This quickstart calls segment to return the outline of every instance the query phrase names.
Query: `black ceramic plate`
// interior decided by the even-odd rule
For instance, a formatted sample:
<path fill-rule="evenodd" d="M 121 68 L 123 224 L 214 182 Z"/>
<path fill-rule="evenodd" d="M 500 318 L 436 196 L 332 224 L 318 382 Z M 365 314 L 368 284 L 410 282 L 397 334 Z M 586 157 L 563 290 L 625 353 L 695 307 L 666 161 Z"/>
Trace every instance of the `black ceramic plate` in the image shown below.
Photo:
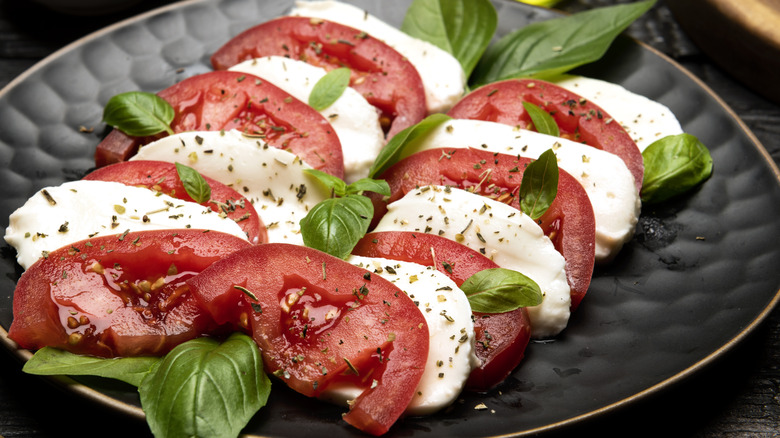
<path fill-rule="evenodd" d="M 688 73 L 655 52 L 624 37 L 619 39 L 603 60 L 582 70 L 588 75 L 616 82 L 631 90 L 666 104 L 677 115 L 686 131 L 699 137 L 711 150 L 715 164 L 714 176 L 695 193 L 657 208 L 644 210 L 635 238 L 612 265 L 597 270 L 589 292 L 565 332 L 553 342 L 531 345 L 521 367 L 500 387 L 488 394 L 466 394 L 451 408 L 434 416 L 401 420 L 391 431 L 391 436 L 473 436 L 529 433 L 570 423 L 642 398 L 695 372 L 745 337 L 778 301 L 780 242 L 780 187 L 777 168 L 755 138 L 722 102 Z M 216 0 L 180 3 L 116 25 L 74 43 L 19 77 L 0 93 L 0 220 L 5 228 L 8 215 L 39 188 L 79 177 L 91 167 L 94 148 L 106 130 L 100 122 L 103 104 L 115 93 L 136 89 L 157 91 L 186 77 L 209 70 L 208 56 L 234 34 L 254 24 L 285 13 L 292 6 L 289 0 Z M 268 405 L 252 420 L 246 432 L 278 436 L 337 436 L 359 433 L 339 420 L 342 409 L 304 398 L 277 384 Z M 68 384 L 68 388 L 141 417 L 135 389 L 99 380 L 84 380 L 88 385 Z M 555 17 L 553 12 L 506 1 L 497 3 L 500 35 L 530 22 Z M 15 263 L 13 249 L 4 246 L 0 282 L 0 324 L 7 329 L 12 319 L 12 293 L 20 269 Z M 399 26 L 409 1 L 364 0 L 359 6 Z M 4 342 L 14 349 L 2 330 Z M 488 409 L 474 409 L 483 403 Z"/>

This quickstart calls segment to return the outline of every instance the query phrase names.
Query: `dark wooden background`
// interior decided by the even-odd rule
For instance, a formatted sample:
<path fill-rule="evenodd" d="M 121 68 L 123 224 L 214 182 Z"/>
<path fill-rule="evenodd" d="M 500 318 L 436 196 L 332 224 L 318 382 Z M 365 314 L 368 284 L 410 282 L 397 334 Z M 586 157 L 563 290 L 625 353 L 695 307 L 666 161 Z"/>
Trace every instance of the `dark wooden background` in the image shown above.
<path fill-rule="evenodd" d="M 550 436 L 650 437 L 659 436 L 723 438 L 744 437 L 780 437 L 780 307 L 745 340 L 714 363 L 684 381 L 649 398 Z M 0 437 L 142 437 L 151 435 L 144 422 L 131 419 L 51 386 L 46 380 L 21 373 L 21 363 L 4 349 L 0 351 Z M 780 161 L 780 106 L 734 79 L 700 50 L 682 30 L 663 0 L 659 1 L 652 11 L 629 28 L 628 33 L 671 57 L 710 86 L 749 127 L 776 162 Z M 82 36 L 137 13 L 172 2 L 168 0 L 142 0 L 132 8 L 113 14 L 88 17 L 73 17 L 49 11 L 26 0 L 0 0 L 0 88 L 52 52 Z M 557 8 L 571 12 L 619 2 L 615 0 L 563 0 Z"/>

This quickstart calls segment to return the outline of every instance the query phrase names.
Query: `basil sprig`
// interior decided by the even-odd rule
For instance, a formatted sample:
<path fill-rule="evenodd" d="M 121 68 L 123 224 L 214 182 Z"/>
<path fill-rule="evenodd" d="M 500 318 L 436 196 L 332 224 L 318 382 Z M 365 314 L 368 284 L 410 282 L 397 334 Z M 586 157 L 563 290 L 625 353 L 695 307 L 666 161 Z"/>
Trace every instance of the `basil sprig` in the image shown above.
<path fill-rule="evenodd" d="M 310 94 L 308 100 L 308 105 L 319 112 L 327 108 L 340 98 L 349 85 L 351 72 L 349 68 L 343 67 L 332 70 L 317 81 Z"/>
<path fill-rule="evenodd" d="M 315 205 L 300 222 L 303 241 L 306 246 L 317 249 L 342 259 L 346 258 L 360 239 L 366 234 L 374 213 L 373 205 L 370 199 L 362 194 L 367 191 L 375 192 L 385 196 L 391 195 L 389 185 L 384 180 L 375 180 L 368 178 L 361 179 L 348 185 L 339 178 L 314 169 L 307 169 L 306 172 L 315 177 L 332 191 L 333 197 L 324 200 Z"/>
<path fill-rule="evenodd" d="M 501 268 L 482 270 L 468 278 L 460 287 L 467 296 L 473 312 L 484 313 L 502 313 L 512 311 L 519 308 L 539 305 L 542 301 L 542 294 L 538 284 L 528 277 L 517 271 Z"/>
<path fill-rule="evenodd" d="M 155 94 L 146 92 L 132 91 L 116 95 L 109 99 L 104 109 L 103 116 L 103 121 L 128 135 L 141 137 L 153 135 L 163 132 L 170 134 L 174 133 L 170 126 L 175 116 L 175 111 L 169 103 Z"/>
<path fill-rule="evenodd" d="M 235 333 L 220 344 L 214 338 L 199 338 L 182 343 L 162 358 L 146 357 L 102 358 L 79 355 L 48 347 L 38 350 L 24 366 L 23 372 L 40 375 L 89 375 L 117 379 L 138 387 L 142 407 L 151 430 L 157 438 L 200 436 L 232 438 L 237 436 L 256 412 L 266 404 L 271 388 L 271 382 L 263 370 L 262 357 L 253 339 L 241 333 Z"/>
<path fill-rule="evenodd" d="M 530 24 L 505 36 L 486 50 L 471 76 L 470 83 L 474 87 L 509 78 L 525 76 L 548 76 L 564 72 L 584 64 L 596 61 L 603 56 L 614 39 L 634 21 L 648 10 L 655 4 L 655 0 L 637 2 L 593 9 L 564 17 Z"/>
<path fill-rule="evenodd" d="M 535 220 L 539 219 L 547 210 L 551 205 L 557 195 L 559 175 L 559 171 L 557 163 L 557 158 L 551 149 L 549 149 L 541 154 L 539 158 L 528 165 L 523 174 L 520 189 L 520 207 L 522 211 L 530 217 Z"/>
<path fill-rule="evenodd" d="M 523 101 L 522 104 L 524 108 L 529 115 L 537 132 L 548 135 L 559 137 L 560 135 L 560 129 L 552 116 L 546 111 L 537 105 L 527 101 Z"/>
<path fill-rule="evenodd" d="M 202 175 L 197 170 L 177 162 L 175 164 L 178 175 L 188 195 L 197 203 L 201 204 L 207 202 L 211 199 L 211 187 Z"/>
<path fill-rule="evenodd" d="M 405 148 L 412 142 L 418 138 L 423 136 L 446 121 L 451 120 L 449 116 L 440 113 L 436 113 L 429 116 L 418 123 L 403 130 L 394 136 L 380 151 L 369 171 L 368 177 L 373 178 L 380 175 L 399 160 Z"/>
<path fill-rule="evenodd" d="M 497 27 L 497 13 L 489 0 L 415 0 L 408 9 L 401 27 L 402 31 L 412 36 L 429 42 L 453 55 L 460 63 L 466 75 L 470 74 L 487 47 Z"/>
<path fill-rule="evenodd" d="M 713 161 L 708 149 L 695 136 L 688 134 L 680 134 L 662 138 L 649 145 L 642 153 L 645 171 L 641 193 L 641 199 L 643 203 L 657 203 L 686 192 L 710 177 L 713 166 Z"/>

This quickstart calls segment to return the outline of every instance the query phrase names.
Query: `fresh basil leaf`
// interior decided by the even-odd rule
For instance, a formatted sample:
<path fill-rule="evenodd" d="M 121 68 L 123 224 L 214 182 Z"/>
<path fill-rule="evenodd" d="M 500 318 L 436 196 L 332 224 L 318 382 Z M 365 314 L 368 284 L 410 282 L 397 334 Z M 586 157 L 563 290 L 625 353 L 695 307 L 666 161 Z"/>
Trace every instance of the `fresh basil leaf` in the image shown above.
<path fill-rule="evenodd" d="M 329 107 L 337 100 L 338 100 L 349 85 L 351 72 L 349 68 L 342 67 L 332 70 L 317 81 L 310 94 L 308 100 L 308 104 L 317 111 L 321 111 Z"/>
<path fill-rule="evenodd" d="M 512 311 L 518 308 L 539 305 L 542 301 L 542 294 L 538 284 L 528 277 L 516 271 L 500 268 L 482 270 L 468 278 L 460 287 L 467 296 L 473 312 L 485 313 L 502 313 Z"/>
<path fill-rule="evenodd" d="M 117 94 L 109 99 L 104 109 L 103 116 L 103 121 L 130 136 L 148 136 L 164 132 L 170 134 L 174 133 L 170 126 L 175 114 L 173 107 L 165 100 L 153 93 L 134 91 Z"/>
<path fill-rule="evenodd" d="M 304 169 L 304 172 L 315 177 L 329 189 L 330 189 L 334 196 L 339 197 L 344 196 L 347 192 L 347 185 L 343 180 L 337 177 L 316 169 Z"/>
<path fill-rule="evenodd" d="M 221 344 L 212 338 L 199 338 L 178 345 L 159 362 L 155 366 L 139 387 L 141 403 L 151 430 L 157 438 L 206 436 L 217 438 L 235 438 L 258 410 L 266 404 L 272 384 L 263 370 L 262 356 L 255 342 L 245 334 L 235 333 Z"/>
<path fill-rule="evenodd" d="M 203 176 L 196 170 L 180 163 L 176 162 L 175 165 L 178 175 L 188 195 L 197 203 L 202 204 L 209 201 L 211 198 L 211 190 L 210 186 Z"/>
<path fill-rule="evenodd" d="M 365 192 L 374 192 L 386 196 L 390 196 L 391 192 L 389 185 L 385 180 L 379 180 L 368 178 L 363 178 L 354 182 L 347 186 L 346 190 L 348 194 L 355 194 L 359 195 Z"/>
<path fill-rule="evenodd" d="M 480 57 L 488 46 L 497 26 L 497 13 L 490 0 L 415 0 L 407 10 L 401 30 L 413 37 L 427 41 L 452 54 L 460 63 L 467 77 L 472 72 Z"/>
<path fill-rule="evenodd" d="M 38 350 L 25 364 L 22 369 L 26 373 L 37 375 L 86 375 L 104 377 L 119 380 L 137 386 L 159 360 L 159 358 L 149 357 L 104 358 L 74 354 L 64 350 L 50 347 L 45 347 Z"/>
<path fill-rule="evenodd" d="M 560 137 L 560 131 L 558 125 L 549 113 L 537 105 L 530 102 L 524 101 L 522 104 L 524 108 L 529 115 L 537 132 L 557 137 Z"/>
<path fill-rule="evenodd" d="M 559 173 L 557 162 L 557 158 L 551 149 L 549 149 L 541 154 L 539 158 L 528 165 L 524 172 L 520 188 L 520 207 L 523 212 L 536 221 L 546 212 L 557 196 Z"/>
<path fill-rule="evenodd" d="M 373 215 L 373 206 L 369 198 L 361 195 L 348 195 L 340 198 L 330 198 L 316 204 L 300 222 L 303 241 L 306 246 L 317 249 L 342 259 L 346 258 L 360 239 L 365 235 Z"/>
<path fill-rule="evenodd" d="M 525 76 L 546 76 L 565 72 L 578 66 L 595 61 L 602 57 L 614 39 L 634 21 L 648 10 L 655 4 L 655 0 L 637 2 L 593 9 L 564 17 L 530 24 L 507 35 L 486 50 L 469 81 L 474 87 L 509 78 Z"/>
<path fill-rule="evenodd" d="M 645 169 L 641 197 L 643 203 L 658 203 L 685 192 L 698 185 L 710 177 L 713 166 L 713 161 L 709 151 L 695 136 L 686 133 L 665 137 L 656 141 L 647 147 L 642 153 Z"/>
<path fill-rule="evenodd" d="M 409 127 L 396 134 L 380 151 L 369 171 L 368 177 L 371 178 L 378 176 L 398 161 L 405 147 L 414 140 L 424 135 L 441 124 L 451 119 L 448 115 L 437 113 L 429 116 L 417 124 Z"/>

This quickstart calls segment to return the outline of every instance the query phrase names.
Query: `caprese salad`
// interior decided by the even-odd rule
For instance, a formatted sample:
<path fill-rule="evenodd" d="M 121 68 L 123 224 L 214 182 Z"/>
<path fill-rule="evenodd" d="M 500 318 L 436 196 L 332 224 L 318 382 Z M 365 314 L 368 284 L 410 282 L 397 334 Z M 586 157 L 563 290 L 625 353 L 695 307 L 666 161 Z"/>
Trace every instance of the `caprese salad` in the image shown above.
<path fill-rule="evenodd" d="M 586 294 L 595 264 L 609 263 L 632 237 L 642 203 L 663 200 L 707 179 L 713 164 L 705 147 L 682 131 L 669 109 L 610 83 L 561 73 L 590 60 L 577 48 L 555 45 L 555 30 L 598 33 L 603 46 L 652 5 L 652 1 L 596 10 L 539 28 L 529 26 L 489 46 L 496 24 L 495 10 L 487 0 L 414 0 L 400 31 L 352 5 L 327 0 L 297 3 L 289 14 L 252 27 L 227 42 L 210 57 L 214 71 L 190 77 L 158 93 L 129 92 L 113 97 L 106 105 L 104 121 L 116 128 L 96 147 L 96 169 L 81 180 L 42 189 L 11 215 L 5 235 L 24 271 L 14 293 L 14 320 L 8 335 L 23 348 L 38 351 L 24 367 L 28 373 L 98 374 L 136 384 L 150 427 L 156 436 L 236 436 L 268 398 L 270 376 L 302 394 L 345 405 L 344 421 L 371 435 L 384 435 L 402 416 L 429 415 L 449 406 L 463 390 L 484 391 L 496 386 L 519 365 L 530 340 L 558 336 Z M 638 107 L 648 124 L 635 122 Z M 530 40 L 534 48 L 517 55 Z"/>

